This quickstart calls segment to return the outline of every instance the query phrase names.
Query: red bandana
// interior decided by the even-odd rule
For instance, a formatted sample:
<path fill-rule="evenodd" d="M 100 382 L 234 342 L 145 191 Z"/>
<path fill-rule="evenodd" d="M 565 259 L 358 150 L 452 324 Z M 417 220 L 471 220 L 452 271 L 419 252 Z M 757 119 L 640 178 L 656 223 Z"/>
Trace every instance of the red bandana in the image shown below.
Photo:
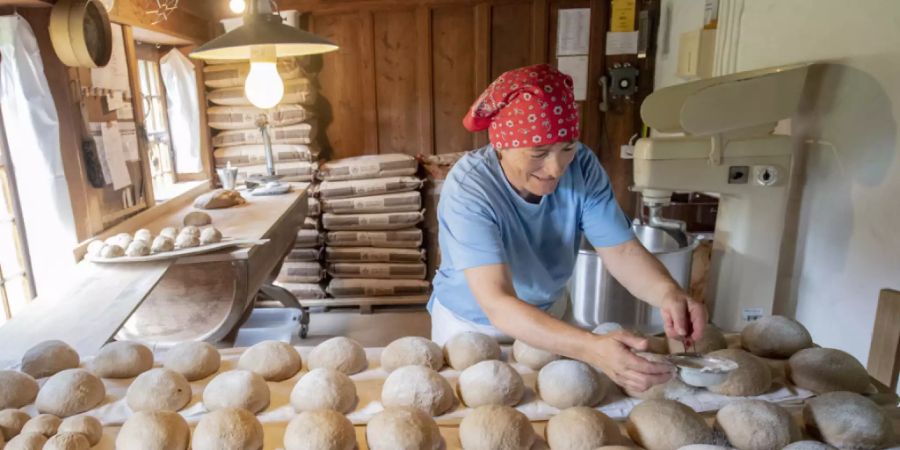
<path fill-rule="evenodd" d="M 463 125 L 471 132 L 489 129 L 490 143 L 497 149 L 524 147 L 534 147 L 575 140 L 579 137 L 578 116 L 573 91 L 573 82 L 571 77 L 546 64 L 540 64 L 516 69 L 506 72 L 493 81 L 472 106 L 463 120 Z"/>

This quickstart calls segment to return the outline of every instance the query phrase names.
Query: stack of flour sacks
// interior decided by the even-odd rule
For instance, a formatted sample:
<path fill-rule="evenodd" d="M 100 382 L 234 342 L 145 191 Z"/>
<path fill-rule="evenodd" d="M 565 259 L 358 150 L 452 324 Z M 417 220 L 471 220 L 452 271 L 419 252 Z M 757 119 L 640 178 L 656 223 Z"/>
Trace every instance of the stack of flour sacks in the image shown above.
<path fill-rule="evenodd" d="M 325 163 L 320 167 L 318 193 L 322 211 L 322 225 L 325 231 L 325 268 L 330 279 L 326 292 L 333 298 L 350 298 L 421 295 L 428 293 L 430 286 L 426 279 L 425 253 L 422 247 L 424 235 L 418 225 L 423 221 L 421 189 L 424 181 L 417 177 L 418 163 L 412 156 L 401 154 L 382 154 L 341 159 Z"/>

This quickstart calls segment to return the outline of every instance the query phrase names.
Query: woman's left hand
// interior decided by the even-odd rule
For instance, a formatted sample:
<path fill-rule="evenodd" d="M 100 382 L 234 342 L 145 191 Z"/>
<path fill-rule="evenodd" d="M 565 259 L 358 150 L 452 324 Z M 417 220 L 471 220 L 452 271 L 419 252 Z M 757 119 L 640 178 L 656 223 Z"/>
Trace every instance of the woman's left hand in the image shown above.
<path fill-rule="evenodd" d="M 664 323 L 666 335 L 672 338 L 684 340 L 686 346 L 702 337 L 705 326 L 708 320 L 708 314 L 705 304 L 694 299 L 682 290 L 676 288 L 666 292 L 659 303 Z"/>

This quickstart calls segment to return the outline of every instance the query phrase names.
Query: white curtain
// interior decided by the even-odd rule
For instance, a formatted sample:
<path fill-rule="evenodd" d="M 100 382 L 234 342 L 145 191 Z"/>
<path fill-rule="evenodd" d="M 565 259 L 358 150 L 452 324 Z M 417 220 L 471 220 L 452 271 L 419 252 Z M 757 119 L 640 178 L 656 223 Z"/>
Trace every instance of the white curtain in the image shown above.
<path fill-rule="evenodd" d="M 69 272 L 74 262 L 72 251 L 77 242 L 70 198 L 62 164 L 57 111 L 46 79 L 38 46 L 30 25 L 20 15 L 0 16 L 0 104 L 21 206 L 34 278 L 38 293 L 59 280 L 60 274 Z"/>
<path fill-rule="evenodd" d="M 171 138 L 175 156 L 176 172 L 181 173 L 191 173 L 201 171 L 199 106 L 195 68 L 192 62 L 176 49 L 174 49 L 160 59 L 160 68 L 163 83 L 165 87 Z"/>

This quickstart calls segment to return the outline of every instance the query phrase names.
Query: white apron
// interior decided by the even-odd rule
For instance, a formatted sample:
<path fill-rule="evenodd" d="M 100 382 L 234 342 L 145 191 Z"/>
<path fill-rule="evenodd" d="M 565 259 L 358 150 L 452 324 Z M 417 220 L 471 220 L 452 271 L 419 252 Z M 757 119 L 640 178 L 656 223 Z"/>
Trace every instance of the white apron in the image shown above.
<path fill-rule="evenodd" d="M 473 322 L 459 316 L 441 304 L 438 298 L 434 298 L 431 313 L 431 340 L 441 346 L 448 340 L 455 335 L 466 331 L 483 333 L 494 338 L 501 344 L 511 344 L 514 339 L 491 325 L 484 325 Z M 568 308 L 569 298 L 567 293 L 553 303 L 547 313 L 559 319 L 563 318 Z"/>

